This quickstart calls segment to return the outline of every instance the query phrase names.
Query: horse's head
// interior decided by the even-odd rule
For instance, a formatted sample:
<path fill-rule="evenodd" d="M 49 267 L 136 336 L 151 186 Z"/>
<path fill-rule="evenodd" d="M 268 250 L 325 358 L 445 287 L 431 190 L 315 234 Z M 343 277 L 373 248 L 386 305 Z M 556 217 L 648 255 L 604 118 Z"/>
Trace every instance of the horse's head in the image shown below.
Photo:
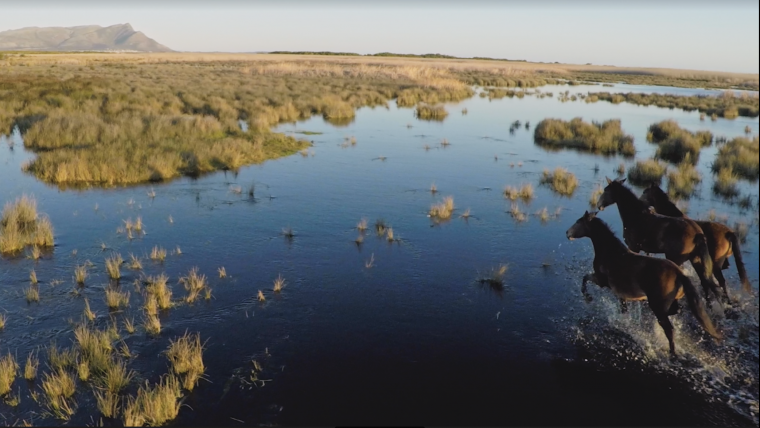
<path fill-rule="evenodd" d="M 589 236 L 590 230 L 590 223 L 592 219 L 596 217 L 596 212 L 590 212 L 586 211 L 583 216 L 576 221 L 566 232 L 566 235 L 569 240 L 573 240 L 577 238 L 580 238 Z"/>
<path fill-rule="evenodd" d="M 668 200 L 667 194 L 655 183 L 651 183 L 643 192 L 639 199 L 643 202 L 650 206 L 657 206 L 659 201 Z"/>
<path fill-rule="evenodd" d="M 598 200 L 597 207 L 600 211 L 605 209 L 604 208 L 617 202 L 619 192 L 624 189 L 623 184 L 626 180 L 625 178 L 618 180 L 611 180 L 608 178 L 606 178 L 608 185 L 604 189 L 603 193 Z"/>

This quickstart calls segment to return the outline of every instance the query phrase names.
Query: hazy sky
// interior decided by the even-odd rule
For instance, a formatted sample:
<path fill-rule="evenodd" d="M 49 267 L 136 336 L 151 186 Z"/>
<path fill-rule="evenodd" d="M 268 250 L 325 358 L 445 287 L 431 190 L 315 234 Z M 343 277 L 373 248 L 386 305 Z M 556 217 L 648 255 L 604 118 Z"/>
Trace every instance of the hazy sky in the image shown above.
<path fill-rule="evenodd" d="M 455 1 L 394 0 L 390 1 L 278 1 L 205 1 L 133 0 L 125 2 L 69 1 L 65 2 L 0 0 L 0 31 L 31 26 L 70 26 L 95 24 L 104 26 L 128 22 L 137 30 L 175 50 L 241 52 L 284 50 L 357 52 L 439 53 L 466 57 L 481 56 L 549 62 L 605 64 L 623 66 L 663 67 L 759 73 L 760 26 L 758 1 L 744 0 L 720 1 L 603 1 L 599 0 L 571 1 L 535 0 L 530 2 L 469 0 Z"/>

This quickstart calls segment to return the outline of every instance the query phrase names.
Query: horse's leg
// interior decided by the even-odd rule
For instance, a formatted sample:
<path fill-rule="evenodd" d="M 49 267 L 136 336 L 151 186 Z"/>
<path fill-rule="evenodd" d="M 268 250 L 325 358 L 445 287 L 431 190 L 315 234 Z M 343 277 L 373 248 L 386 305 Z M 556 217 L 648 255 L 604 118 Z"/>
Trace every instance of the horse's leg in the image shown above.
<path fill-rule="evenodd" d="M 680 306 L 677 300 L 674 300 L 669 309 L 667 314 L 670 315 L 676 315 L 678 312 L 680 308 Z"/>
<path fill-rule="evenodd" d="M 713 273 L 718 281 L 719 284 L 722 289 L 725 296 L 726 300 L 730 300 L 726 284 L 726 281 L 722 273 L 722 270 L 717 263 L 714 266 Z"/>
<path fill-rule="evenodd" d="M 649 304 L 657 319 L 661 327 L 662 327 L 669 342 L 670 354 L 672 357 L 676 357 L 673 331 L 673 326 L 669 320 L 668 315 L 665 309 L 671 307 L 667 303 L 660 300 L 655 300 L 649 299 Z"/>
<path fill-rule="evenodd" d="M 628 305 L 627 301 L 621 298 L 622 299 L 619 299 L 621 309 L 621 313 L 627 313 L 628 311 Z"/>
<path fill-rule="evenodd" d="M 592 282 L 598 285 L 598 281 L 595 273 L 584 275 L 582 282 L 581 291 L 587 303 L 591 302 L 593 300 L 592 296 L 588 293 L 587 286 L 586 287 L 587 282 Z"/>

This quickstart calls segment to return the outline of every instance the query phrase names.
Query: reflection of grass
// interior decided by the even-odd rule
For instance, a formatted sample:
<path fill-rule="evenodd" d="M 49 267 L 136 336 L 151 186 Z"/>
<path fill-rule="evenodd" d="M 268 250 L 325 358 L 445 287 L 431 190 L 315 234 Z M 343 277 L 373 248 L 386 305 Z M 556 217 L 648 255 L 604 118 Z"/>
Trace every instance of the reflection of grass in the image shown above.
<path fill-rule="evenodd" d="M 597 153 L 611 154 L 618 153 L 628 156 L 633 156 L 635 152 L 632 136 L 623 133 L 619 120 L 609 120 L 602 123 L 584 123 L 581 118 L 576 118 L 568 122 L 558 119 L 544 119 L 534 128 L 534 142 L 543 147 L 554 149 L 565 148 L 570 148 Z"/>
<path fill-rule="evenodd" d="M 628 171 L 628 179 L 634 184 L 646 184 L 654 182 L 654 183 L 659 184 L 667 169 L 666 165 L 654 159 L 650 159 L 642 161 L 637 161 Z"/>
<path fill-rule="evenodd" d="M 552 172 L 546 169 L 545 169 L 541 178 L 541 183 L 549 185 L 554 191 L 562 195 L 571 196 L 574 192 L 578 183 L 576 176 L 564 168 L 558 167 Z"/>

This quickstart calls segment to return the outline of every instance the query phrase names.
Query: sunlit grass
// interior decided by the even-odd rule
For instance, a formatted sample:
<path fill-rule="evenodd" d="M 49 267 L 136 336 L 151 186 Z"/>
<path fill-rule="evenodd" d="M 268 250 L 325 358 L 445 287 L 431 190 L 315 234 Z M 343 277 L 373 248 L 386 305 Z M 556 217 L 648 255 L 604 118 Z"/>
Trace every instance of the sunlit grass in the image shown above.
<path fill-rule="evenodd" d="M 105 263 L 106 269 L 111 279 L 118 279 L 121 277 L 120 270 L 120 265 L 124 262 L 120 254 L 116 254 L 108 258 L 106 258 Z"/>
<path fill-rule="evenodd" d="M 114 418 L 118 416 L 120 400 L 119 396 L 106 390 L 96 390 L 94 393 L 98 409 L 102 415 L 108 418 Z"/>
<path fill-rule="evenodd" d="M 701 182 L 701 175 L 693 165 L 692 163 L 687 161 L 679 164 L 676 170 L 671 170 L 668 174 L 668 192 L 672 198 L 679 198 L 683 197 L 687 198 L 694 194 L 696 189 L 697 184 Z"/>
<path fill-rule="evenodd" d="M 191 392 L 205 371 L 205 367 L 202 359 L 203 347 L 201 343 L 199 334 L 188 335 L 186 332 L 183 336 L 175 340 L 171 340 L 166 355 L 170 362 L 173 372 L 183 379 L 183 387 Z"/>
<path fill-rule="evenodd" d="M 285 279 L 280 275 L 278 275 L 278 276 L 274 281 L 273 291 L 277 293 L 279 293 L 285 285 Z"/>
<path fill-rule="evenodd" d="M 730 168 L 720 169 L 715 179 L 713 186 L 713 192 L 716 194 L 725 198 L 733 198 L 739 195 L 739 191 L 737 186 L 738 176 L 732 172 Z"/>
<path fill-rule="evenodd" d="M 756 135 L 752 140 L 742 137 L 736 137 L 721 147 L 720 148 L 716 159 L 712 166 L 713 172 L 719 173 L 723 170 L 728 170 L 737 176 L 743 178 L 750 180 L 756 180 L 760 175 L 760 141 Z"/>
<path fill-rule="evenodd" d="M 437 204 L 432 205 L 428 213 L 430 217 L 433 217 L 439 219 L 446 219 L 450 218 L 453 212 L 454 208 L 454 202 L 452 196 L 448 196 L 444 198 L 443 197 L 443 201 Z"/>
<path fill-rule="evenodd" d="M 187 276 L 180 278 L 180 281 L 188 293 L 184 300 L 189 303 L 193 303 L 197 298 L 202 290 L 207 287 L 207 283 L 206 276 L 198 274 L 198 267 L 193 267 L 190 271 Z"/>
<path fill-rule="evenodd" d="M 574 192 L 578 184 L 578 181 L 575 175 L 564 168 L 558 167 L 552 172 L 546 169 L 545 169 L 541 178 L 541 183 L 549 185 L 550 188 L 561 195 L 567 196 L 571 196 Z"/>
<path fill-rule="evenodd" d="M 34 284 L 24 288 L 24 294 L 26 299 L 28 303 L 39 302 L 40 297 L 39 294 L 39 287 Z"/>
<path fill-rule="evenodd" d="M 41 385 L 43 393 L 44 404 L 48 411 L 55 417 L 62 420 L 67 420 L 75 413 L 77 408 L 76 403 L 72 397 L 75 391 L 76 387 L 74 376 L 66 370 L 57 369 L 49 373 L 45 373 Z"/>
<path fill-rule="evenodd" d="M 9 352 L 8 354 L 0 358 L 0 397 L 4 396 L 10 392 L 19 368 L 14 356 Z"/>
<path fill-rule="evenodd" d="M 134 255 L 135 254 L 130 253 L 130 257 L 129 268 L 132 269 L 136 270 L 140 270 L 142 269 L 142 265 L 140 259 Z"/>
<path fill-rule="evenodd" d="M 52 224 L 48 218 L 37 214 L 37 203 L 33 196 L 24 195 L 11 202 L 7 202 L 4 206 L 0 220 L 0 253 L 13 253 L 23 250 L 25 246 L 50 247 L 54 244 Z"/>
<path fill-rule="evenodd" d="M 105 291 L 105 299 L 107 307 L 112 310 L 117 310 L 121 307 L 125 307 L 129 306 L 130 292 L 121 292 L 117 290 L 110 287 L 107 287 Z"/>
<path fill-rule="evenodd" d="M 153 426 L 159 426 L 176 418 L 181 405 L 180 398 L 182 397 L 179 380 L 175 376 L 171 375 L 162 378 L 158 383 L 152 387 L 147 383 L 138 390 L 136 398 L 130 396 L 126 400 L 123 407 L 123 421 L 124 426 L 137 427 L 146 425 Z"/>
<path fill-rule="evenodd" d="M 441 105 L 418 104 L 416 107 L 415 114 L 418 119 L 439 121 L 443 121 L 448 115 L 448 111 Z"/>
<path fill-rule="evenodd" d="M 123 322 L 125 329 L 126 330 L 128 334 L 134 334 L 136 329 L 135 330 L 134 319 L 132 318 L 129 319 L 125 318 Z"/>
<path fill-rule="evenodd" d="M 161 328 L 161 324 L 159 319 L 157 315 L 146 314 L 143 324 L 146 332 L 150 335 L 156 336 L 160 334 Z"/>
<path fill-rule="evenodd" d="M 508 266 L 505 264 L 501 264 L 496 267 L 491 269 L 486 275 L 483 275 L 478 278 L 478 282 L 483 284 L 487 284 L 493 287 L 503 287 L 504 283 L 504 279 L 508 269 Z"/>
<path fill-rule="evenodd" d="M 98 377 L 98 385 L 111 393 L 117 394 L 126 387 L 136 374 L 134 371 L 127 369 L 126 364 L 123 360 L 115 359 L 109 362 L 103 372 Z"/>
<path fill-rule="evenodd" d="M 166 256 L 166 249 L 162 248 L 158 246 L 154 246 L 151 251 L 150 258 L 155 261 L 159 261 L 163 262 L 165 260 Z"/>
<path fill-rule="evenodd" d="M 666 165 L 654 159 L 649 159 L 642 161 L 638 161 L 630 168 L 629 168 L 627 177 L 632 183 L 642 185 L 652 183 L 659 184 L 667 169 Z"/>
<path fill-rule="evenodd" d="M 84 299 L 85 305 L 85 307 L 83 313 L 84 316 L 87 320 L 92 321 L 96 318 L 96 313 L 92 311 L 89 302 L 87 298 Z"/>
<path fill-rule="evenodd" d="M 78 284 L 84 284 L 85 281 L 88 275 L 87 269 L 87 265 L 77 265 L 75 268 L 74 272 L 75 280 Z"/>
<path fill-rule="evenodd" d="M 602 123 L 593 122 L 589 124 L 580 118 L 575 118 L 568 122 L 558 119 L 544 119 L 536 125 L 534 132 L 534 140 L 537 145 L 553 150 L 557 150 L 561 148 L 570 148 L 589 152 L 609 154 L 618 153 L 628 156 L 633 156 L 635 152 L 633 137 L 624 133 L 619 119 L 609 120 Z"/>
<path fill-rule="evenodd" d="M 33 268 L 30 272 L 29 276 L 30 282 L 32 285 L 36 285 L 38 283 L 38 279 L 36 273 L 36 272 Z"/>
<path fill-rule="evenodd" d="M 170 288 L 167 284 L 169 278 L 163 273 L 156 276 L 151 276 L 146 279 L 148 283 L 145 288 L 145 291 L 154 299 L 159 309 L 164 310 L 169 309 L 172 304 L 171 302 L 172 292 Z"/>
<path fill-rule="evenodd" d="M 227 273 L 225 267 L 220 267 L 219 269 L 218 267 L 218 272 L 219 278 L 225 278 L 227 277 Z"/>

